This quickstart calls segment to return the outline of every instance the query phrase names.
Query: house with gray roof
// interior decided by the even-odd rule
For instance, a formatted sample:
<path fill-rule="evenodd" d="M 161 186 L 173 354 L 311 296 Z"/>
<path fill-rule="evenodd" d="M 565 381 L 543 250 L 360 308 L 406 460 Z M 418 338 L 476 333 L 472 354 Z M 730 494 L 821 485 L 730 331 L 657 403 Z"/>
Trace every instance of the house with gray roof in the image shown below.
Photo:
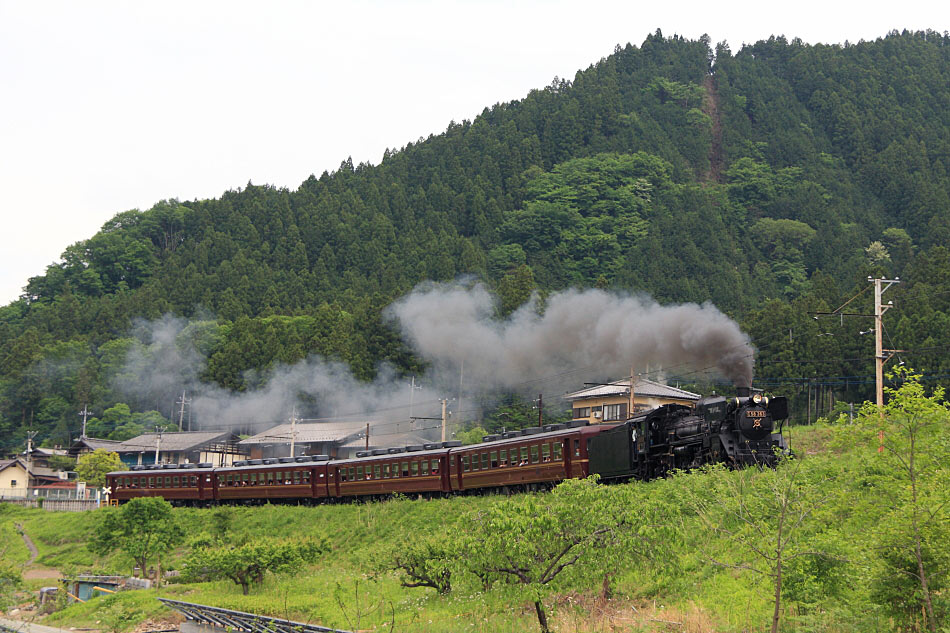
<path fill-rule="evenodd" d="M 189 463 L 212 463 L 215 467 L 228 465 L 246 457 L 238 444 L 236 436 L 230 431 L 215 431 L 159 432 L 146 433 L 108 448 L 108 450 L 118 453 L 123 462 L 129 465 L 146 465 L 158 463 L 184 464 Z"/>
<path fill-rule="evenodd" d="M 632 414 L 650 410 L 666 404 L 679 404 L 693 407 L 701 395 L 640 377 L 636 377 L 633 398 L 633 411 L 630 413 L 630 382 L 629 378 L 587 388 L 567 394 L 563 397 L 570 402 L 572 409 L 572 418 L 576 420 L 585 420 L 593 424 L 608 422 L 617 422 L 625 420 Z"/>
<path fill-rule="evenodd" d="M 76 459 L 97 449 L 103 449 L 114 452 L 117 446 L 123 442 L 115 440 L 101 439 L 82 436 L 75 440 L 67 451 L 68 456 Z"/>
<path fill-rule="evenodd" d="M 376 423 L 361 420 L 356 421 L 298 422 L 293 425 L 289 423 L 279 425 L 240 441 L 239 445 L 250 454 L 252 459 L 290 456 L 290 446 L 293 440 L 295 456 L 310 455 L 328 455 L 332 457 L 348 456 L 348 452 L 341 453 L 340 448 L 347 443 L 365 439 L 367 424 L 371 427 Z"/>

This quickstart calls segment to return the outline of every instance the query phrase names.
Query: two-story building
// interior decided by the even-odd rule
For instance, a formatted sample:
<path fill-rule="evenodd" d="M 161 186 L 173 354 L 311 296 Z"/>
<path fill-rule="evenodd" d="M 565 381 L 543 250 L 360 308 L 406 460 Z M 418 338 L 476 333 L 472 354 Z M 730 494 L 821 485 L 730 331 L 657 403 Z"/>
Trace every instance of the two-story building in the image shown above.
<path fill-rule="evenodd" d="M 571 403 L 573 420 L 585 420 L 592 424 L 623 421 L 630 417 L 630 380 L 626 379 L 591 387 L 567 394 L 563 397 Z M 653 409 L 665 404 L 680 404 L 692 407 L 701 396 L 694 393 L 640 377 L 635 380 L 633 414 Z"/>
<path fill-rule="evenodd" d="M 60 474 L 48 468 L 38 466 L 19 458 L 7 460 L 0 460 L 0 499 L 25 499 L 31 494 L 31 490 L 39 486 L 55 484 L 65 479 L 65 473 Z"/>

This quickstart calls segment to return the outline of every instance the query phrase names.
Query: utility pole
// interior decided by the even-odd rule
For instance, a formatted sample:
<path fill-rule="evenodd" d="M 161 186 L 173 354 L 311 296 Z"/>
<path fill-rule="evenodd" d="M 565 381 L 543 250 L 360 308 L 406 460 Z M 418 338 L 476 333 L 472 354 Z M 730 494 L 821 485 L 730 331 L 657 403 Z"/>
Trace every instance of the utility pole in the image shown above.
<path fill-rule="evenodd" d="M 441 399 L 441 441 L 444 443 L 446 440 L 447 411 L 447 399 Z"/>
<path fill-rule="evenodd" d="M 291 432 L 290 453 L 290 457 L 295 457 L 295 446 L 297 434 L 296 425 L 297 421 L 296 414 L 296 407 L 294 407 L 292 412 L 291 423 Z"/>
<path fill-rule="evenodd" d="M 421 385 L 417 387 L 415 384 L 415 377 L 414 374 L 411 378 L 409 404 L 410 431 L 412 430 L 413 418 L 413 404 L 414 394 L 415 390 L 421 390 L 422 386 Z"/>
<path fill-rule="evenodd" d="M 882 295 L 891 286 L 900 282 L 899 277 L 892 280 L 868 277 L 868 281 L 874 282 L 875 352 L 876 376 L 876 402 L 880 416 L 883 420 L 884 413 L 883 408 L 884 404 L 883 389 L 883 364 L 892 357 L 898 350 L 883 350 L 883 332 L 882 315 L 894 304 L 890 302 L 886 305 L 882 305 Z M 883 428 L 879 433 L 879 453 L 883 453 L 883 445 L 884 433 Z M 885 352 L 889 353 L 888 357 L 883 356 Z M 888 284 L 882 287 L 884 283 Z"/>
<path fill-rule="evenodd" d="M 635 410 L 635 378 L 634 367 L 635 366 L 631 365 L 630 370 L 630 383 L 629 396 L 628 411 L 627 418 L 633 417 Z"/>
<path fill-rule="evenodd" d="M 538 404 L 538 424 L 539 428 L 543 428 L 543 394 L 539 393 Z"/>
<path fill-rule="evenodd" d="M 159 464 L 160 449 L 161 443 L 162 438 L 165 427 L 161 426 L 157 428 L 156 447 L 155 454 L 155 458 L 154 462 L 156 465 Z"/>
<path fill-rule="evenodd" d="M 184 412 L 186 404 L 190 404 L 191 400 L 186 398 L 186 392 L 183 390 L 182 394 L 178 402 L 176 403 L 180 405 L 180 411 L 178 428 L 179 432 L 183 431 L 183 426 Z M 190 417 L 190 411 L 189 413 L 189 419 Z M 190 424 L 189 429 L 190 431 Z"/>
<path fill-rule="evenodd" d="M 27 456 L 27 467 L 28 473 L 27 482 L 29 487 L 29 477 L 32 476 L 32 463 L 33 441 L 38 431 L 31 431 L 33 430 L 27 432 L 27 448 L 26 452 Z"/>
<path fill-rule="evenodd" d="M 365 435 L 365 450 L 369 450 L 370 425 L 367 421 L 364 437 Z"/>
<path fill-rule="evenodd" d="M 459 421 L 461 421 L 462 405 L 463 382 L 464 372 L 464 358 L 460 364 L 460 375 L 458 396 L 457 405 L 457 410 L 459 414 Z"/>
<path fill-rule="evenodd" d="M 82 428 L 81 432 L 80 439 L 86 438 L 86 429 L 87 417 L 89 413 L 88 409 L 86 404 L 83 409 L 79 414 L 82 418 Z"/>

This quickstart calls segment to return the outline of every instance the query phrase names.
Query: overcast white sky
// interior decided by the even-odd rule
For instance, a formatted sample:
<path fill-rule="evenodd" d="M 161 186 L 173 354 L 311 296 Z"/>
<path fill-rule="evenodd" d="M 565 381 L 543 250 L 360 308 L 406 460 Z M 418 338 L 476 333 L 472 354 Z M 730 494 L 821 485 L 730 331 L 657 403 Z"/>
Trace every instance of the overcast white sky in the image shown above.
<path fill-rule="evenodd" d="M 656 28 L 694 38 L 708 32 L 714 42 L 727 40 L 733 49 L 777 33 L 815 43 L 874 38 L 894 28 L 950 30 L 948 2 L 771 2 L 494 1 L 218 2 L 174 1 L 59 2 L 0 0 L 0 305 L 15 299 L 30 276 L 40 274 L 69 244 L 90 237 L 115 213 L 133 208 L 146 209 L 162 198 L 211 198 L 250 182 L 295 188 L 310 174 L 336 169 L 346 157 L 378 164 L 384 150 L 445 129 L 450 120 L 470 119 L 494 103 L 517 99 L 557 77 L 573 78 L 576 71 L 610 54 L 616 44 L 639 43 Z"/>

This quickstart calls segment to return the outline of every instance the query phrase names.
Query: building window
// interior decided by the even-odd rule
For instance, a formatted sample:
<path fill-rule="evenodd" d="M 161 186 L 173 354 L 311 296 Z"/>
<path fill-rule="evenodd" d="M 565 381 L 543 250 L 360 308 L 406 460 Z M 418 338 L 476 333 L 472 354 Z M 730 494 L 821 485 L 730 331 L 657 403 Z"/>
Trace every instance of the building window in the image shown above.
<path fill-rule="evenodd" d="M 623 420 L 626 416 L 626 404 L 615 404 L 611 405 L 604 405 L 603 410 L 603 419 L 606 421 Z"/>
<path fill-rule="evenodd" d="M 590 407 L 582 407 L 578 408 L 573 408 L 573 419 L 578 419 L 589 418 L 591 414 L 591 410 Z"/>
<path fill-rule="evenodd" d="M 12 481 L 11 479 L 11 487 L 15 488 L 17 485 L 17 480 L 13 479 Z"/>

